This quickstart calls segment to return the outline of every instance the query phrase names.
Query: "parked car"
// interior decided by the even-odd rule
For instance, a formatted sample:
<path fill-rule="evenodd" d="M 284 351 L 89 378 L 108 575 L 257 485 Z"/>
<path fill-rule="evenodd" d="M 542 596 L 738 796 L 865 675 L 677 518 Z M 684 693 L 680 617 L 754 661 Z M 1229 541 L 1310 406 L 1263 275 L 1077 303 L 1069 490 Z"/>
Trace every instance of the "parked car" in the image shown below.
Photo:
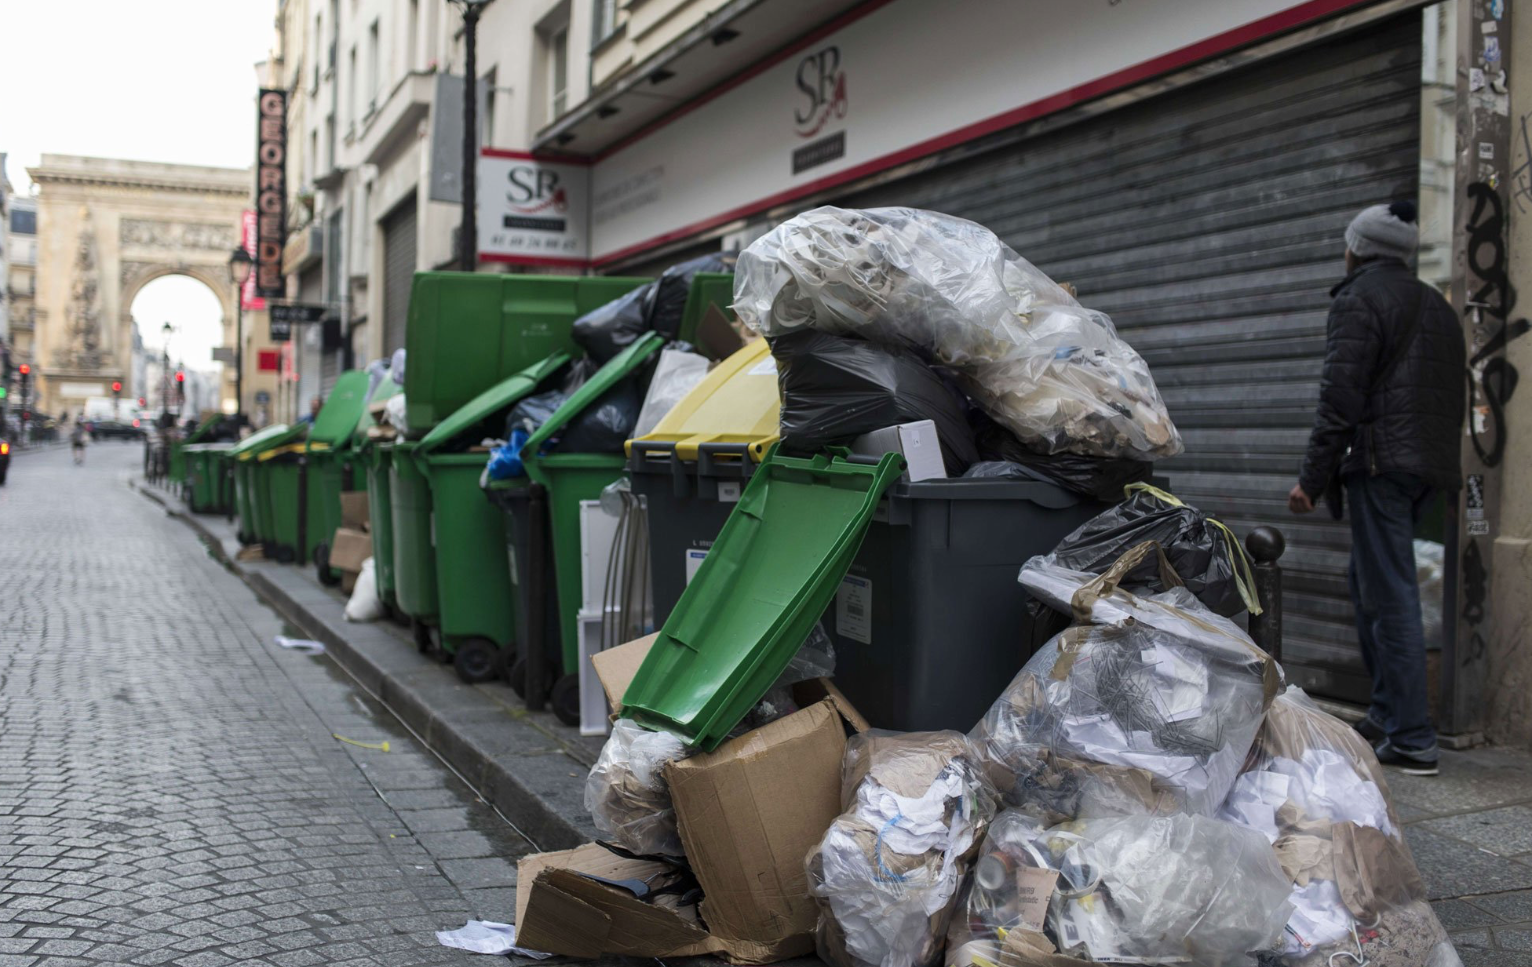
<path fill-rule="evenodd" d="M 125 439 L 129 440 L 142 439 L 145 434 L 141 419 L 135 418 L 130 422 L 126 420 L 100 419 L 86 422 L 93 439 L 97 440 L 110 439 Z"/>

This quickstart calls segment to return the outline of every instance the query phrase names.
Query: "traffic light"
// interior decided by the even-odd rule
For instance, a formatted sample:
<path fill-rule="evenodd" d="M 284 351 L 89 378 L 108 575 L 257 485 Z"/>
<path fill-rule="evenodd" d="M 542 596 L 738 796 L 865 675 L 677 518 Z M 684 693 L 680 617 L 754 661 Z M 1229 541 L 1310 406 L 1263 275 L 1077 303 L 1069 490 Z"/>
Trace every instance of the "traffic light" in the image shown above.
<path fill-rule="evenodd" d="M 146 398 L 142 396 L 138 398 L 138 406 L 142 408 L 146 406 Z"/>
<path fill-rule="evenodd" d="M 184 371 L 177 371 L 176 376 L 176 381 L 179 383 L 184 383 L 185 379 Z"/>
<path fill-rule="evenodd" d="M 0 400 L 5 400 L 8 396 L 8 391 L 6 387 L 0 384 Z"/>
<path fill-rule="evenodd" d="M 18 372 L 23 376 L 27 376 L 30 374 L 31 368 L 29 364 L 22 363 L 18 368 Z"/>
<path fill-rule="evenodd" d="M 112 392 L 119 397 L 122 389 L 122 383 L 119 381 L 114 381 L 111 385 Z"/>

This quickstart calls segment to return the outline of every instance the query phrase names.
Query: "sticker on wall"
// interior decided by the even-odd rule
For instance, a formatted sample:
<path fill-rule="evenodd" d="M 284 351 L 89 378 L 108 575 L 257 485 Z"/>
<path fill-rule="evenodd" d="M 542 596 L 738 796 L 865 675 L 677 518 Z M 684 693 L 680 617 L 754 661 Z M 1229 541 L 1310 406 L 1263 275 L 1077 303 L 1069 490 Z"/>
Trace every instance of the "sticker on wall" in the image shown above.
<path fill-rule="evenodd" d="M 1485 71 L 1480 68 L 1470 68 L 1469 73 L 1469 83 L 1470 93 L 1482 90 L 1487 85 Z"/>
<path fill-rule="evenodd" d="M 1491 35 L 1484 37 L 1484 46 L 1483 59 L 1489 64 L 1496 64 L 1500 61 L 1501 57 L 1499 40 L 1498 36 Z"/>
<path fill-rule="evenodd" d="M 1465 518 L 1471 521 L 1484 519 L 1485 509 L 1484 474 L 1470 474 L 1466 476 L 1465 499 Z"/>
<path fill-rule="evenodd" d="M 1481 24 L 1481 29 L 1484 34 L 1492 34 L 1497 32 L 1498 28 L 1498 22 L 1492 21 L 1486 21 Z"/>
<path fill-rule="evenodd" d="M 1479 520 L 1475 521 L 1468 521 L 1466 531 L 1469 536 L 1488 536 L 1489 532 L 1489 522 L 1484 520 Z"/>
<path fill-rule="evenodd" d="M 1492 17 L 1497 21 L 1503 18 L 1504 8 L 1504 0 L 1490 0 L 1489 11 Z"/>
<path fill-rule="evenodd" d="M 1490 142 L 1478 142 L 1478 157 L 1482 160 L 1492 160 L 1495 155 L 1495 151 L 1494 144 Z"/>

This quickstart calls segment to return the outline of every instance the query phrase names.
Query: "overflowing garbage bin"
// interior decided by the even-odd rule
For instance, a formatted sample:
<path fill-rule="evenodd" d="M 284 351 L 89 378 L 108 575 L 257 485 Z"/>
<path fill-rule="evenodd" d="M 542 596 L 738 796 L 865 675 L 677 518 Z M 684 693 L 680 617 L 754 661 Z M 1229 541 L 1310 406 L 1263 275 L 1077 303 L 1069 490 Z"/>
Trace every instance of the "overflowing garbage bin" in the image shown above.
<path fill-rule="evenodd" d="M 627 442 L 628 468 L 633 492 L 645 499 L 649 522 L 649 555 L 656 622 L 664 622 L 709 550 L 767 449 L 777 439 L 779 406 L 776 367 L 765 340 L 755 340 L 718 364 L 645 436 Z"/>
<path fill-rule="evenodd" d="M 519 454 L 531 483 L 541 486 L 547 493 L 547 530 L 557 602 L 556 616 L 547 625 L 558 630 L 560 678 L 554 683 L 555 711 L 567 721 L 578 721 L 579 615 L 584 599 L 581 534 L 581 503 L 600 499 L 602 490 L 622 476 L 627 462 L 619 447 L 615 452 L 583 452 L 567 448 L 567 436 L 559 448 L 548 451 L 544 448 L 563 434 L 567 427 L 622 382 L 634 378 L 664 346 L 666 339 L 656 332 L 646 332 L 599 369 L 530 435 Z M 524 607 L 535 607 L 539 602 L 527 600 L 527 584 L 518 582 Z M 541 563 L 532 559 L 527 566 L 537 568 Z"/>
<path fill-rule="evenodd" d="M 556 353 L 478 395 L 441 423 L 413 448 L 412 458 L 428 483 L 433 519 L 432 533 L 437 591 L 437 625 L 441 651 L 452 660 L 459 677 L 470 684 L 500 676 L 506 654 L 516 643 L 516 613 L 505 534 L 506 518 L 479 492 L 487 456 L 479 442 L 502 429 L 506 412 L 519 400 L 531 394 L 570 363 L 568 354 Z"/>

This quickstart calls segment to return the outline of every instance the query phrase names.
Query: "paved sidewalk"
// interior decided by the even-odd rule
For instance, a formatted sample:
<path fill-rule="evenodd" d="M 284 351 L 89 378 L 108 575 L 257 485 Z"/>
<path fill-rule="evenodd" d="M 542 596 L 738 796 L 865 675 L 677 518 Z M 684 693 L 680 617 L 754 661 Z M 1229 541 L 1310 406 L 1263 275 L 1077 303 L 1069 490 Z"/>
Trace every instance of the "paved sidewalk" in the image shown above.
<path fill-rule="evenodd" d="M 500 775 L 526 769 L 526 744 L 501 739 L 510 748 L 482 757 L 467 757 L 484 781 L 478 791 L 507 815 L 561 846 L 567 839 L 591 834 L 580 799 L 585 772 L 573 763 L 588 764 L 601 745 L 546 716 L 527 713 L 504 685 L 461 686 L 451 671 L 416 655 L 406 632 L 385 623 L 359 626 L 342 622 L 343 599 L 337 592 L 320 586 L 312 571 L 256 561 L 232 563 L 233 569 L 282 608 L 296 608 L 295 621 L 350 643 L 357 678 L 395 675 L 397 688 L 383 690 L 383 699 L 406 719 L 429 723 L 428 742 L 451 761 L 464 747 L 486 743 L 485 727 L 502 732 L 510 720 L 546 736 L 549 743 L 533 752 L 540 760 L 552 755 L 563 765 L 549 769 L 545 760 L 532 783 L 507 783 Z M 1532 755 L 1523 750 L 1486 748 L 1443 752 L 1441 777 L 1423 778 L 1390 773 L 1390 787 L 1409 842 L 1440 918 L 1451 934 L 1467 967 L 1532 967 Z M 220 518 L 183 516 L 231 556 L 238 550 L 231 525 Z M 399 675 L 389 669 L 401 665 L 409 670 Z M 461 711 L 467 694 L 472 712 Z"/>

